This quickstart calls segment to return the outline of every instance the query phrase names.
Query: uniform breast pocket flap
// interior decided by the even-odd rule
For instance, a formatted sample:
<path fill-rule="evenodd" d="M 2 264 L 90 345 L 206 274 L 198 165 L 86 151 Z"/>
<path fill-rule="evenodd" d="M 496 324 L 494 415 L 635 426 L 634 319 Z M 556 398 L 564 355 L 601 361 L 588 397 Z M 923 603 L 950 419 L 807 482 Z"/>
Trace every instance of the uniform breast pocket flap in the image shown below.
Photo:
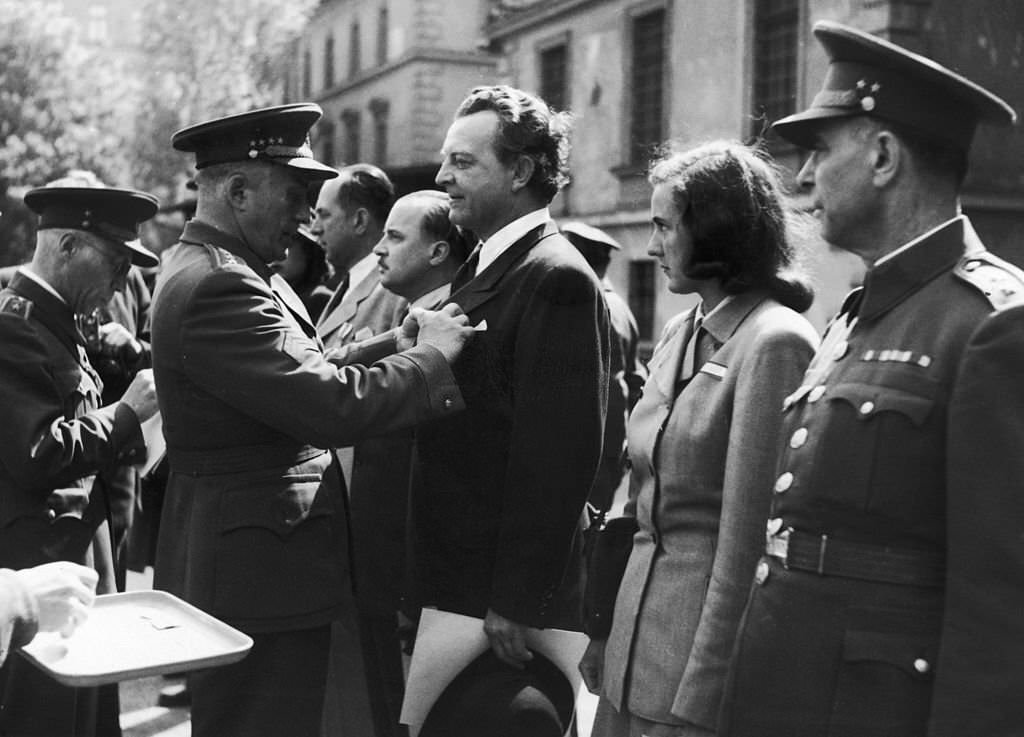
<path fill-rule="evenodd" d="M 859 420 L 868 421 L 888 413 L 903 416 L 915 426 L 919 427 L 925 423 L 935 403 L 931 398 L 898 389 L 883 386 L 847 383 L 838 385 L 830 389 L 829 396 L 832 402 L 844 402 L 850 405 Z"/>
<path fill-rule="evenodd" d="M 269 488 L 257 486 L 253 488 L 237 489 L 226 492 L 222 500 L 221 519 L 221 531 L 225 533 L 244 528 L 259 528 L 271 531 L 283 538 L 287 538 L 306 521 L 321 517 L 329 517 L 334 513 L 326 490 L 322 490 L 321 479 L 317 476 L 286 478 L 284 487 Z"/>
<path fill-rule="evenodd" d="M 880 611 L 866 612 L 868 621 L 855 616 L 845 632 L 842 648 L 842 661 L 839 665 L 828 735 L 916 734 L 921 724 L 927 723 L 932 687 L 933 671 L 938 648 L 938 619 L 928 612 Z"/>

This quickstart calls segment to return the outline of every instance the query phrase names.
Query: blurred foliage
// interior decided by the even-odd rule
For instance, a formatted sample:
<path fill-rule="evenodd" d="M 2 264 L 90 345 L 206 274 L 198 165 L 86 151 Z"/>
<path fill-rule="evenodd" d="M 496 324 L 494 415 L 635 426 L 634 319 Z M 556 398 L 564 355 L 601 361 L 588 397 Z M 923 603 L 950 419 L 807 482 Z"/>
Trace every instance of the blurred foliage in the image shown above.
<path fill-rule="evenodd" d="M 115 182 L 127 172 L 122 128 L 129 123 L 131 79 L 120 73 L 116 59 L 105 59 L 75 42 L 73 25 L 53 15 L 51 4 L 29 0 L 0 0 L 0 96 L 0 173 L 13 182 L 24 185 L 37 185 L 61 175 L 71 168 L 92 169 L 102 178 Z"/>
<path fill-rule="evenodd" d="M 141 0 L 137 6 L 142 14 L 144 30 L 135 50 L 85 45 L 75 24 L 55 13 L 55 3 L 36 0 L 0 0 L 0 153 L 0 175 L 19 186 L 36 186 L 76 168 L 92 170 L 110 184 L 136 187 L 172 197 L 192 171 L 190 159 L 169 147 L 171 133 L 191 123 L 279 102 L 282 92 L 281 74 L 289 48 L 318 2 L 311 0 Z"/>
<path fill-rule="evenodd" d="M 169 140 L 174 130 L 202 120 L 278 103 L 283 91 L 282 71 L 292 41 L 297 37 L 318 2 L 314 0 L 217 0 L 144 0 L 141 4 L 148 29 L 142 40 L 142 53 L 147 62 L 140 70 L 143 114 L 135 119 L 136 156 L 132 162 L 134 179 L 141 186 L 156 187 L 171 180 L 183 180 L 191 169 L 189 158 L 170 149 Z"/>

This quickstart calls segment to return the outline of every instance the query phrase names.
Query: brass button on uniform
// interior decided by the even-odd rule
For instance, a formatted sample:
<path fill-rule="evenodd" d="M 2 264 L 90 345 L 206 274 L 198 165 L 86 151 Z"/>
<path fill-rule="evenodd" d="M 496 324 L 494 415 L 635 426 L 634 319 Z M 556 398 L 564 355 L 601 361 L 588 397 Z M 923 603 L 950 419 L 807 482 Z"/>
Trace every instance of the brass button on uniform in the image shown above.
<path fill-rule="evenodd" d="M 859 410 L 862 415 L 866 415 L 870 414 L 874 411 L 875 407 L 875 403 L 869 400 L 864 402 L 860 405 Z"/>
<path fill-rule="evenodd" d="M 808 402 L 812 403 L 816 402 L 821 399 L 824 394 L 826 390 L 826 385 L 818 385 L 812 389 L 808 395 Z"/>
<path fill-rule="evenodd" d="M 845 357 L 849 349 L 849 344 L 847 341 L 843 340 L 836 345 L 833 351 L 833 360 L 838 361 Z"/>
<path fill-rule="evenodd" d="M 792 485 L 794 478 L 793 474 L 790 472 L 785 472 L 779 476 L 774 486 L 774 491 L 777 493 L 785 493 Z"/>
<path fill-rule="evenodd" d="M 768 520 L 766 528 L 767 534 L 768 536 L 772 536 L 779 532 L 782 526 L 783 522 L 782 518 L 773 518 Z"/>
<path fill-rule="evenodd" d="M 925 658 L 919 658 L 914 660 L 913 666 L 916 672 L 923 674 L 929 672 L 930 668 L 930 664 Z"/>
<path fill-rule="evenodd" d="M 789 444 L 792 449 L 799 449 L 805 444 L 808 436 L 808 431 L 806 427 L 801 427 L 793 433 L 790 439 Z"/>

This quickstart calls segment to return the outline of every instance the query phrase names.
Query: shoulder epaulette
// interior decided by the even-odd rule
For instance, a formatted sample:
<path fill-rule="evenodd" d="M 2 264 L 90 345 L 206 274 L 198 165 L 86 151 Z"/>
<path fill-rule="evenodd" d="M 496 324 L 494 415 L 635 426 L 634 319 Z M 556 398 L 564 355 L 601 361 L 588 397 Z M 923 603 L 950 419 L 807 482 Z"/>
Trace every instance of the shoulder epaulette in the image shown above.
<path fill-rule="evenodd" d="M 34 304 L 30 300 L 15 294 L 9 294 L 4 296 L 0 296 L 0 313 L 18 316 L 24 319 L 28 319 Z"/>
<path fill-rule="evenodd" d="M 979 251 L 967 254 L 960 260 L 954 270 L 955 275 L 982 292 L 993 308 L 997 309 L 1024 300 L 1024 271 L 1010 263 L 987 251 Z"/>
<path fill-rule="evenodd" d="M 210 244 L 204 244 L 204 245 L 211 257 L 213 265 L 218 267 L 228 265 L 243 265 L 244 262 L 228 250 L 222 247 Z"/>

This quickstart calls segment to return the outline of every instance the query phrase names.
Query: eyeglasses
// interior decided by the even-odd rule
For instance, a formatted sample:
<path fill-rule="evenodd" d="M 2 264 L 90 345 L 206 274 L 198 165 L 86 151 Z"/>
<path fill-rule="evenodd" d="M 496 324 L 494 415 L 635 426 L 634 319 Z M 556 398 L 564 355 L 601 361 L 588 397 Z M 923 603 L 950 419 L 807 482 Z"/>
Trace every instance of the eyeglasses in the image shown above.
<path fill-rule="evenodd" d="M 113 269 L 115 277 L 121 279 L 126 278 L 131 266 L 131 261 L 130 257 L 116 256 L 109 253 L 105 247 L 101 247 L 96 241 L 91 238 L 84 238 L 83 242 L 98 252 Z"/>

